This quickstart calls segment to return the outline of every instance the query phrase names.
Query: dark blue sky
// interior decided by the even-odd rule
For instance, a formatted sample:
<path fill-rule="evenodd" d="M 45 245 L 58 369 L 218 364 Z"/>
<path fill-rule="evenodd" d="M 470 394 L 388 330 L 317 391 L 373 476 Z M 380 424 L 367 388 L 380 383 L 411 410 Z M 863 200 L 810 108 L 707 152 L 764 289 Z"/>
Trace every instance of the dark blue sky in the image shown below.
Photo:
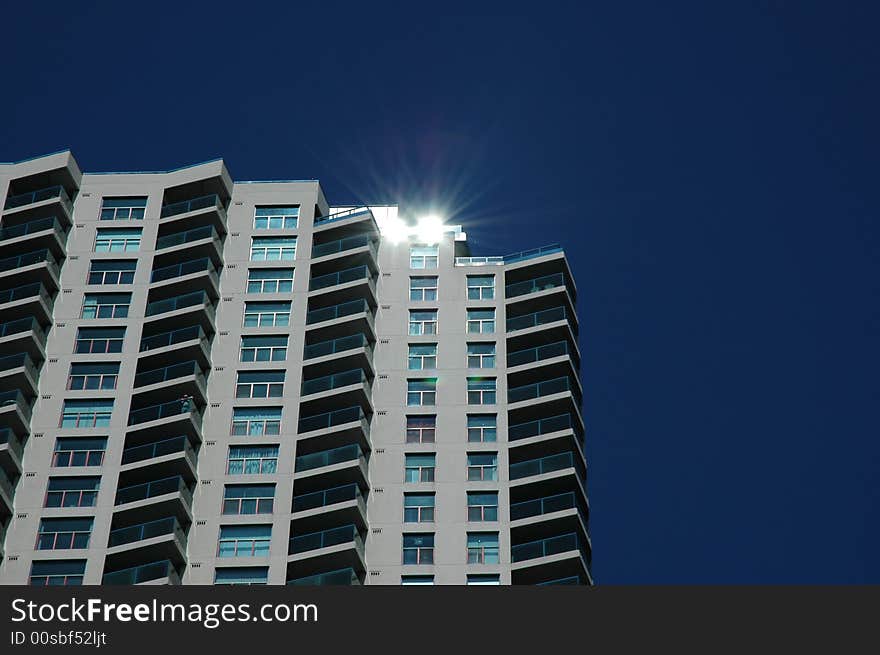
<path fill-rule="evenodd" d="M 4 91 L 0 105 L 0 160 L 9 161 L 70 147 L 86 171 L 165 169 L 223 156 L 236 179 L 320 178 L 331 202 L 398 202 L 413 212 L 433 205 L 467 227 L 475 254 L 498 254 L 555 241 L 565 244 L 580 290 L 595 576 L 602 583 L 880 582 L 880 435 L 878 429 L 880 294 L 877 182 L 880 169 L 880 39 L 875 35 L 880 11 L 863 2 L 695 2 L 533 3 L 514 13 L 509 2 L 479 11 L 456 3 L 262 3 L 243 3 L 57 3 L 13 3 L 4 10 Z"/>

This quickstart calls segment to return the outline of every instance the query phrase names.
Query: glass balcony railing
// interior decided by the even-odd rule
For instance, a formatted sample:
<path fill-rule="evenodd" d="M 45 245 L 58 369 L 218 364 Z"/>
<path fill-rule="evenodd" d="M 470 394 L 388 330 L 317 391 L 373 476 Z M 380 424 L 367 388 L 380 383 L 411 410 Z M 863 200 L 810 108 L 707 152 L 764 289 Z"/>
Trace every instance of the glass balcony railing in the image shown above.
<path fill-rule="evenodd" d="M 102 580 L 102 584 L 107 585 L 134 585 L 164 578 L 176 579 L 177 575 L 176 571 L 172 563 L 168 559 L 130 568 L 112 572 L 104 573 Z"/>
<path fill-rule="evenodd" d="M 34 297 L 41 297 L 50 308 L 53 304 L 52 298 L 42 284 L 37 282 L 0 291 L 0 304 L 3 304 Z"/>
<path fill-rule="evenodd" d="M 116 494 L 115 505 L 121 505 L 173 493 L 180 493 L 188 503 L 191 499 L 191 494 L 184 480 L 181 476 L 175 476 L 155 481 L 119 488 Z"/>
<path fill-rule="evenodd" d="M 32 409 L 25 397 L 19 390 L 12 390 L 0 393 L 0 408 L 14 405 L 18 406 L 27 419 L 30 418 Z"/>
<path fill-rule="evenodd" d="M 186 262 L 153 270 L 151 274 L 151 283 L 164 281 L 192 274 L 207 272 L 216 276 L 217 270 L 212 261 L 208 257 Z"/>
<path fill-rule="evenodd" d="M 302 586 L 330 586 L 335 585 L 340 586 L 355 585 L 359 585 L 359 578 L 351 567 L 347 568 L 308 576 L 287 581 L 287 585 Z"/>
<path fill-rule="evenodd" d="M 562 247 L 558 244 L 552 244 L 542 247 L 518 252 L 503 256 L 504 264 L 509 264 L 534 258 L 562 251 Z"/>
<path fill-rule="evenodd" d="M 555 455 L 549 455 L 516 463 L 510 465 L 510 480 L 516 480 L 546 473 L 574 467 L 574 456 L 570 453 L 558 453 Z"/>
<path fill-rule="evenodd" d="M 359 299 L 340 304 L 313 310 L 307 312 L 306 319 L 306 324 L 312 324 L 327 321 L 362 312 L 370 313 L 370 304 L 364 299 Z"/>
<path fill-rule="evenodd" d="M 576 498 L 573 492 L 564 493 L 532 500 L 514 503 L 510 504 L 510 518 L 512 521 L 542 515 L 574 508 L 576 507 Z"/>
<path fill-rule="evenodd" d="M 359 487 L 356 483 L 353 483 L 321 491 L 293 496 L 293 512 L 300 512 L 350 501 L 363 498 Z"/>
<path fill-rule="evenodd" d="M 157 238 L 156 245 L 156 250 L 164 249 L 195 241 L 209 238 L 219 240 L 219 235 L 213 226 L 207 225 L 163 236 Z"/>
<path fill-rule="evenodd" d="M 456 266 L 475 266 L 498 265 L 502 265 L 505 259 L 501 256 L 475 256 L 473 257 L 456 257 L 454 262 Z"/>
<path fill-rule="evenodd" d="M 156 384 L 187 376 L 195 376 L 197 381 L 204 385 L 205 378 L 201 368 L 196 361 L 190 361 L 159 368 L 135 374 L 133 388 Z"/>
<path fill-rule="evenodd" d="M 533 363 L 555 357 L 566 355 L 573 354 L 567 341 L 561 341 L 554 343 L 509 353 L 507 354 L 507 365 L 511 367 Z"/>
<path fill-rule="evenodd" d="M 190 212 L 203 209 L 212 208 L 222 212 L 224 208 L 217 193 L 208 195 L 188 200 L 165 205 L 161 208 L 160 218 L 165 218 Z"/>
<path fill-rule="evenodd" d="M 4 272 L 13 270 L 36 264 L 46 263 L 52 271 L 58 274 L 59 270 L 57 261 L 53 254 L 47 249 L 40 250 L 0 260 L 0 272 Z"/>
<path fill-rule="evenodd" d="M 330 355 L 362 347 L 369 349 L 370 345 L 366 335 L 359 333 L 354 335 L 351 335 L 317 343 L 304 345 L 304 360 Z"/>
<path fill-rule="evenodd" d="M 327 450 L 299 456 L 295 460 L 295 471 L 299 472 L 311 470 L 340 463 L 358 460 L 363 457 L 363 452 L 358 444 L 352 444 Z"/>
<path fill-rule="evenodd" d="M 148 317 L 197 305 L 212 305 L 210 297 L 207 292 L 201 291 L 183 295 L 172 298 L 151 302 L 147 304 L 145 314 Z"/>
<path fill-rule="evenodd" d="M 0 372 L 18 368 L 24 368 L 27 373 L 36 381 L 38 373 L 33 361 L 27 353 L 17 353 L 17 354 L 0 357 Z"/>
<path fill-rule="evenodd" d="M 178 436 L 151 443 L 127 448 L 123 451 L 121 463 L 124 465 L 147 460 L 172 454 L 185 453 L 191 462 L 195 463 L 195 453 L 190 444 L 187 436 Z"/>
<path fill-rule="evenodd" d="M 4 323 L 0 323 L 0 338 L 6 337 L 21 333 L 32 333 L 37 336 L 40 340 L 45 340 L 45 332 L 39 322 L 35 319 L 30 317 L 20 319 Z"/>
<path fill-rule="evenodd" d="M 153 350 L 197 339 L 207 344 L 207 338 L 203 329 L 199 326 L 192 326 L 157 334 L 143 338 L 140 343 L 140 352 Z"/>
<path fill-rule="evenodd" d="M 375 240 L 368 235 L 358 235 L 326 243 L 313 245 L 312 252 L 312 258 L 316 258 L 333 254 L 361 247 L 372 246 L 375 253 Z"/>
<path fill-rule="evenodd" d="M 563 307 L 559 307 L 532 313 L 506 319 L 506 326 L 508 331 L 514 331 L 529 328 L 562 320 L 568 319 L 568 311 Z"/>
<path fill-rule="evenodd" d="M 48 217 L 9 227 L 0 227 L 0 241 L 21 237 L 30 234 L 47 230 L 53 229 L 59 232 L 63 230 L 61 223 L 54 217 Z"/>
<path fill-rule="evenodd" d="M 362 265 L 341 271 L 312 278 L 309 284 L 309 291 L 324 289 L 350 282 L 372 279 L 372 273 L 366 265 Z"/>
<path fill-rule="evenodd" d="M 516 562 L 578 550 L 584 555 L 585 560 L 589 562 L 582 540 L 576 532 L 557 536 L 512 546 L 511 551 L 512 562 Z"/>
<path fill-rule="evenodd" d="M 191 415 L 198 420 L 199 413 L 194 403 L 190 400 L 177 400 L 133 410 L 129 413 L 128 425 L 133 425 L 184 414 Z"/>
<path fill-rule="evenodd" d="M 508 427 L 508 439 L 512 441 L 574 428 L 574 423 L 570 414 L 562 414 L 557 416 L 511 425 Z"/>
<path fill-rule="evenodd" d="M 5 209 L 8 210 L 52 199 L 57 199 L 67 208 L 69 212 L 72 211 L 72 205 L 68 194 L 65 188 L 61 186 L 54 186 L 8 197 L 5 204 Z"/>
<path fill-rule="evenodd" d="M 355 369 L 309 380 L 302 381 L 302 395 L 304 396 L 324 392 L 343 387 L 367 382 L 367 377 L 362 369 Z"/>
<path fill-rule="evenodd" d="M 531 293 L 555 288 L 565 286 L 565 276 L 561 273 L 558 273 L 507 285 L 505 291 L 507 299 Z"/>
<path fill-rule="evenodd" d="M 306 534 L 293 536 L 289 540 L 289 547 L 288 554 L 297 554 L 337 545 L 355 542 L 356 547 L 361 545 L 361 539 L 356 527 L 352 524 L 344 526 Z"/>
<path fill-rule="evenodd" d="M 314 226 L 322 225 L 367 214 L 371 214 L 371 210 L 366 207 L 358 207 L 349 209 L 333 214 L 314 218 Z"/>
<path fill-rule="evenodd" d="M 0 490 L 7 495 L 8 499 L 12 500 L 14 493 L 14 485 L 5 472 L 1 467 L 0 470 Z"/>
<path fill-rule="evenodd" d="M 366 417 L 361 407 L 357 406 L 300 418 L 297 432 L 302 433 L 323 429 L 354 422 L 361 421 L 366 426 Z"/>
<path fill-rule="evenodd" d="M 560 377 L 548 381 L 512 388 L 508 390 L 508 402 L 512 403 L 539 398 L 544 396 L 571 391 L 577 395 L 578 391 L 568 377 Z"/>
<path fill-rule="evenodd" d="M 186 536 L 177 519 L 173 517 L 160 519 L 122 528 L 111 530 L 107 547 L 119 546 L 161 536 L 175 534 L 182 544 L 186 544 Z"/>

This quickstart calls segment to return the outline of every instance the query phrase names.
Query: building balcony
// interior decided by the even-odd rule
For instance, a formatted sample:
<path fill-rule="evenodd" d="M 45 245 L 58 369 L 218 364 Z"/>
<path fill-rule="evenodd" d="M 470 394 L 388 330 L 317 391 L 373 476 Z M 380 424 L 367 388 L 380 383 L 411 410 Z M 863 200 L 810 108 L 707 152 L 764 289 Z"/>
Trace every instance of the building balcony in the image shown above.
<path fill-rule="evenodd" d="M 319 573 L 302 577 L 289 579 L 286 585 L 299 586 L 345 586 L 362 585 L 362 580 L 353 568 L 347 567 L 347 568 L 326 572 Z"/>
<path fill-rule="evenodd" d="M 367 335 L 368 341 L 375 342 L 375 334 L 373 306 L 366 299 L 359 299 L 351 301 L 323 306 L 317 306 L 311 301 L 306 316 L 306 342 L 310 343 L 330 340 L 352 335 L 359 332 Z"/>
<path fill-rule="evenodd" d="M 366 503 L 361 487 L 354 483 L 299 494 L 295 488 L 292 503 L 292 520 L 295 533 L 305 533 L 316 532 L 335 525 L 351 523 L 362 529 L 366 529 Z"/>
<path fill-rule="evenodd" d="M 558 306 L 547 309 L 513 315 L 510 311 L 507 312 L 506 327 L 507 333 L 516 333 L 518 348 L 523 348 L 545 343 L 548 336 L 552 332 L 561 334 L 563 339 L 571 335 L 571 341 L 575 343 L 579 328 L 576 315 L 573 310 L 564 306 Z"/>
<path fill-rule="evenodd" d="M 311 414 L 322 411 L 328 411 L 335 407 L 359 404 L 365 412 L 372 412 L 371 389 L 372 380 L 363 369 L 358 368 L 320 377 L 309 379 L 302 382 L 300 402 L 301 413 Z"/>
<path fill-rule="evenodd" d="M 373 352 L 372 345 L 367 336 L 361 333 L 310 343 L 304 345 L 303 360 L 318 360 L 309 364 L 318 365 L 341 356 L 362 356 L 368 361 L 372 361 Z"/>
<path fill-rule="evenodd" d="M 0 429 L 0 467 L 12 478 L 17 478 L 22 473 L 22 461 L 24 445 L 21 437 L 8 427 L 4 427 Z"/>
<path fill-rule="evenodd" d="M 48 249 L 57 257 L 63 257 L 68 236 L 65 226 L 55 217 L 48 217 L 33 220 L 13 225 L 4 222 L 0 228 L 0 257 L 6 257 L 16 252 Z"/>
<path fill-rule="evenodd" d="M 182 294 L 205 291 L 213 298 L 219 297 L 219 273 L 212 260 L 208 258 L 196 259 L 154 269 L 151 274 L 151 289 L 176 296 Z"/>
<path fill-rule="evenodd" d="M 576 371 L 580 366 L 580 355 L 569 341 L 563 340 L 539 346 L 513 351 L 508 351 L 507 357 L 508 375 L 517 372 L 522 366 L 524 371 L 533 367 L 536 363 L 563 358 L 570 358 Z"/>
<path fill-rule="evenodd" d="M 203 328 L 198 325 L 193 325 L 184 328 L 143 336 L 140 343 L 139 356 L 139 363 L 148 368 L 159 368 L 181 361 L 195 361 L 203 369 L 208 369 L 211 363 L 210 354 L 210 342 Z"/>
<path fill-rule="evenodd" d="M 368 475 L 367 460 L 360 444 L 353 443 L 345 445 L 300 455 L 295 458 L 294 477 L 296 489 L 304 492 L 356 483 L 362 488 L 368 487 Z"/>
<path fill-rule="evenodd" d="M 149 584 L 162 585 L 166 584 L 179 585 L 181 581 L 174 564 L 168 560 L 164 560 L 120 570 L 105 572 L 102 579 L 102 585 L 132 585 Z"/>
<path fill-rule="evenodd" d="M 27 434 L 29 431 L 32 408 L 30 401 L 18 390 L 14 390 L 0 392 L 0 425 L 11 428 L 17 434 Z"/>
<path fill-rule="evenodd" d="M 0 323 L 0 356 L 26 353 L 34 360 L 43 361 L 45 357 L 46 333 L 41 324 L 33 316 Z"/>
<path fill-rule="evenodd" d="M 564 252 L 562 248 L 559 244 L 552 244 L 541 247 L 522 251 L 503 256 L 504 263 L 508 265 L 556 254 Z"/>
<path fill-rule="evenodd" d="M 550 580 L 572 577 L 591 581 L 589 570 L 591 557 L 589 544 L 580 530 L 562 533 L 531 541 L 514 543 L 511 548 L 512 584 L 534 584 Z"/>
<path fill-rule="evenodd" d="M 221 234 L 225 234 L 227 221 L 226 210 L 220 196 L 216 194 L 210 194 L 195 198 L 163 205 L 160 214 L 160 226 L 173 225 L 175 230 L 185 230 L 200 227 L 206 224 L 211 225 Z"/>
<path fill-rule="evenodd" d="M 377 255 L 377 239 L 374 235 L 362 233 L 330 241 L 314 243 L 312 247 L 311 260 L 313 265 L 344 258 L 355 257 L 367 257 L 375 263 Z"/>
<path fill-rule="evenodd" d="M 114 521 L 129 521 L 133 518 L 140 520 L 153 520 L 173 515 L 188 525 L 191 521 L 192 493 L 185 478 L 178 475 L 166 478 L 132 484 L 128 481 L 135 478 L 142 472 L 130 472 L 121 476 L 115 498 Z"/>
<path fill-rule="evenodd" d="M 289 538 L 288 561 L 288 578 L 296 579 L 305 576 L 317 574 L 323 571 L 347 568 L 354 570 L 356 577 L 366 571 L 363 540 L 357 526 L 350 524 L 309 533 L 297 534 Z"/>
<path fill-rule="evenodd" d="M 342 409 L 310 415 L 301 416 L 298 423 L 298 441 L 309 439 L 309 448 L 312 452 L 331 448 L 343 443 L 359 442 L 365 451 L 369 449 L 369 442 L 370 426 L 368 417 L 360 406 L 350 406 Z"/>
<path fill-rule="evenodd" d="M 208 333 L 213 334 L 215 330 L 215 318 L 216 314 L 213 301 L 210 295 L 204 291 L 197 291 L 169 298 L 156 300 L 147 303 L 144 320 L 152 334 L 184 328 L 197 323 Z"/>
<path fill-rule="evenodd" d="M 566 515 L 573 515 L 583 511 L 582 517 L 587 518 L 586 510 L 582 508 L 581 500 L 576 492 L 570 491 L 543 497 L 515 502 L 510 504 L 510 521 L 518 527 L 544 519 L 550 520 Z"/>
<path fill-rule="evenodd" d="M 7 196 L 3 212 L 4 216 L 30 213 L 35 211 L 46 212 L 55 212 L 64 217 L 67 223 L 72 223 L 73 209 L 73 204 L 64 186 L 57 185 L 25 193 Z"/>
<path fill-rule="evenodd" d="M 167 559 L 180 563 L 186 561 L 187 534 L 176 517 L 171 516 L 114 529 L 109 533 L 108 548 L 105 565 L 112 568 L 129 567 L 145 560 Z"/>
<path fill-rule="evenodd" d="M 37 282 L 12 288 L 0 289 L 0 313 L 6 321 L 11 321 L 26 317 L 36 318 L 42 324 L 51 324 L 53 315 L 54 298 L 42 283 Z"/>
<path fill-rule="evenodd" d="M 545 475 L 556 471 L 569 470 L 576 471 L 584 475 L 583 463 L 572 452 L 561 452 L 554 454 L 509 464 L 509 477 L 511 482 Z"/>
<path fill-rule="evenodd" d="M 4 468 L 0 468 L 0 526 L 7 526 L 7 520 L 12 514 L 14 509 L 13 498 L 14 500 L 15 481 L 19 477 L 11 477 Z M 2 541 L 0 541 L 0 546 L 2 546 Z"/>
<path fill-rule="evenodd" d="M 205 225 L 194 228 L 165 234 L 158 237 L 156 243 L 156 258 L 162 260 L 181 256 L 185 254 L 194 259 L 203 257 L 211 259 L 217 267 L 222 263 L 223 243 L 220 235 L 214 225 Z"/>
<path fill-rule="evenodd" d="M 198 405 L 205 405 L 207 401 L 207 386 L 206 377 L 198 363 L 193 360 L 159 368 L 137 372 L 134 378 L 132 394 L 139 396 L 148 394 L 153 401 L 165 401 L 178 400 L 185 396 L 195 398 Z"/>
<path fill-rule="evenodd" d="M 335 212 L 335 213 L 315 218 L 313 224 L 315 232 L 318 232 L 361 223 L 365 223 L 376 232 L 378 232 L 378 227 L 376 223 L 371 210 L 367 207 L 357 207 Z"/>
<path fill-rule="evenodd" d="M 508 401 L 510 410 L 523 407 L 527 404 L 541 401 L 545 398 L 556 399 L 563 395 L 568 395 L 572 397 L 578 407 L 582 404 L 582 394 L 579 383 L 576 378 L 572 378 L 568 376 L 564 376 L 553 379 L 508 389 Z"/>
<path fill-rule="evenodd" d="M 361 265 L 343 270 L 310 278 L 309 286 L 309 297 L 313 298 L 317 296 L 328 297 L 342 302 L 366 299 L 372 307 L 377 304 L 376 295 L 376 273 L 369 265 Z"/>
<path fill-rule="evenodd" d="M 57 291 L 60 287 L 60 266 L 58 261 L 49 249 L 41 249 L 0 260 L 0 286 L 5 289 L 9 289 L 36 282 L 41 282 L 44 286 L 52 291 Z"/>
<path fill-rule="evenodd" d="M 0 392 L 19 390 L 28 398 L 35 398 L 38 390 L 39 371 L 31 358 L 26 352 L 0 357 Z"/>
<path fill-rule="evenodd" d="M 135 445 L 127 441 L 121 460 L 121 471 L 127 475 L 134 471 L 139 472 L 139 476 L 145 479 L 159 479 L 169 477 L 180 476 L 189 481 L 196 479 L 197 461 L 196 453 L 188 437 L 184 435 L 178 436 Z"/>
<path fill-rule="evenodd" d="M 202 414 L 193 402 L 186 403 L 179 399 L 173 401 L 131 409 L 129 414 L 126 440 L 131 443 L 144 443 L 166 438 L 168 434 L 186 435 L 194 442 L 201 442 Z"/>

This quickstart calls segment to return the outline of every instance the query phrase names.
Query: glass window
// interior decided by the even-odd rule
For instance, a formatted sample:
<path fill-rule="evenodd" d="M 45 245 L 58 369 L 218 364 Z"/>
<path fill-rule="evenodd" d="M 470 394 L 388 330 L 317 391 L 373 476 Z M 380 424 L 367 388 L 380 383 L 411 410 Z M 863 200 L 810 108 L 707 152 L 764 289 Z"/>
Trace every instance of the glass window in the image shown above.
<path fill-rule="evenodd" d="M 489 343 L 467 343 L 467 368 L 495 368 L 496 343 L 493 342 Z"/>
<path fill-rule="evenodd" d="M 473 532 L 467 534 L 467 564 L 499 564 L 499 538 L 497 532 Z"/>
<path fill-rule="evenodd" d="M 91 285 L 102 285 L 133 284 L 137 261 L 135 260 L 93 260 L 90 265 L 90 270 L 87 283 Z"/>
<path fill-rule="evenodd" d="M 91 399 L 87 400 L 65 400 L 60 424 L 61 428 L 84 428 L 105 427 L 109 426 L 112 409 L 114 403 L 113 399 Z"/>
<path fill-rule="evenodd" d="M 40 522 L 36 546 L 36 550 L 77 549 L 83 549 L 88 548 L 93 522 L 93 517 L 80 517 L 76 518 L 44 518 Z"/>
<path fill-rule="evenodd" d="M 81 318 L 87 319 L 102 318 L 124 318 L 128 316 L 131 294 L 126 293 L 124 294 L 85 294 L 81 314 Z"/>
<path fill-rule="evenodd" d="M 231 434 L 237 436 L 270 436 L 279 435 L 282 413 L 282 407 L 249 407 L 245 408 L 234 408 Z"/>
<path fill-rule="evenodd" d="M 418 523 L 425 522 L 429 523 L 434 521 L 435 497 L 435 493 L 406 493 L 404 496 L 404 522 L 409 523 Z"/>
<path fill-rule="evenodd" d="M 432 453 L 405 454 L 405 482 L 417 483 L 420 482 L 434 482 L 435 465 L 436 455 Z"/>
<path fill-rule="evenodd" d="M 500 585 L 500 574 L 472 574 L 467 576 L 467 585 Z"/>
<path fill-rule="evenodd" d="M 468 404 L 477 405 L 491 405 L 496 403 L 496 378 L 467 378 L 467 400 Z"/>
<path fill-rule="evenodd" d="M 273 510 L 275 491 L 275 484 L 254 484 L 250 485 L 225 485 L 222 513 L 228 515 L 271 514 Z"/>
<path fill-rule="evenodd" d="M 436 419 L 436 415 L 414 415 L 406 417 L 406 443 L 435 443 Z"/>
<path fill-rule="evenodd" d="M 434 533 L 403 534 L 403 565 L 410 565 L 433 564 L 434 537 Z"/>
<path fill-rule="evenodd" d="M 74 352 L 78 354 L 93 353 L 101 354 L 122 352 L 122 348 L 125 332 L 124 326 L 117 328 L 78 328 L 77 333 Z"/>
<path fill-rule="evenodd" d="M 237 377 L 236 398 L 279 398 L 283 396 L 283 389 L 285 377 L 285 370 L 273 371 L 240 371 Z"/>
<path fill-rule="evenodd" d="M 118 377 L 119 363 L 73 363 L 70 367 L 67 390 L 111 390 L 116 389 Z"/>
<path fill-rule="evenodd" d="M 436 378 L 421 378 L 407 380 L 407 406 L 432 406 L 436 404 Z"/>
<path fill-rule="evenodd" d="M 467 276 L 467 296 L 468 300 L 490 300 L 495 298 L 495 275 L 489 275 L 487 276 Z"/>
<path fill-rule="evenodd" d="M 498 521 L 498 492 L 467 492 L 467 499 L 468 521 L 475 522 Z"/>
<path fill-rule="evenodd" d="M 299 210 L 299 206 L 257 206 L 255 210 L 254 225 L 254 229 L 261 230 L 292 229 L 297 228 Z"/>
<path fill-rule="evenodd" d="M 267 446 L 230 446 L 228 454 L 227 469 L 227 474 L 274 474 L 277 469 L 277 460 L 279 447 L 275 445 Z"/>
<path fill-rule="evenodd" d="M 467 417 L 467 430 L 468 442 L 497 442 L 497 417 L 493 414 L 469 414 Z"/>
<path fill-rule="evenodd" d="M 272 525 L 228 525 L 220 527 L 217 555 L 219 557 L 265 557 L 269 555 Z"/>
<path fill-rule="evenodd" d="M 410 301 L 434 301 L 437 299 L 438 279 L 436 276 L 424 276 L 420 277 L 410 277 Z"/>
<path fill-rule="evenodd" d="M 467 311 L 467 332 L 472 334 L 477 333 L 490 334 L 495 332 L 495 309 L 473 309 Z"/>
<path fill-rule="evenodd" d="M 438 268 L 439 256 L 439 246 L 412 246 L 410 249 L 410 268 L 415 269 L 434 269 Z"/>
<path fill-rule="evenodd" d="M 102 200 L 102 206 L 100 214 L 100 220 L 140 220 L 144 218 L 145 209 L 147 202 L 147 197 L 104 197 Z"/>
<path fill-rule="evenodd" d="M 403 575 L 401 578 L 401 585 L 434 585 L 434 575 Z"/>
<path fill-rule="evenodd" d="M 289 325 L 291 304 L 290 302 L 246 302 L 245 305 L 243 327 L 285 327 Z"/>
<path fill-rule="evenodd" d="M 467 453 L 467 481 L 497 481 L 497 453 Z"/>
<path fill-rule="evenodd" d="M 97 229 L 94 247 L 94 252 L 138 252 L 140 247 L 142 230 L 138 228 L 100 229 Z"/>
<path fill-rule="evenodd" d="M 249 269 L 247 289 L 247 293 L 258 293 L 262 294 L 279 293 L 288 293 L 292 292 L 294 269 L 290 268 L 263 268 L 261 269 Z"/>
<path fill-rule="evenodd" d="M 437 334 L 437 310 L 426 310 L 422 311 L 409 311 L 409 335 L 424 335 Z"/>
<path fill-rule="evenodd" d="M 215 574 L 214 585 L 264 585 L 268 583 L 268 567 L 220 567 L 215 570 Z"/>
<path fill-rule="evenodd" d="M 57 467 L 101 466 L 106 448 L 107 438 L 102 436 L 95 438 L 57 438 L 51 465 Z"/>
<path fill-rule="evenodd" d="M 32 586 L 81 586 L 86 566 L 86 560 L 36 560 L 32 562 L 29 583 Z"/>
<path fill-rule="evenodd" d="M 284 335 L 272 335 L 270 336 L 244 336 L 241 338 L 240 357 L 240 361 L 245 362 L 256 362 L 285 361 L 287 352 L 288 336 Z"/>
<path fill-rule="evenodd" d="M 437 368 L 437 343 L 432 344 L 409 344 L 408 365 L 409 370 L 432 370 Z"/>
<path fill-rule="evenodd" d="M 74 477 L 49 477 L 46 496 L 44 500 L 44 507 L 53 507 L 57 508 L 68 507 L 91 507 L 95 505 L 100 484 L 101 476 L 78 476 Z"/>
<path fill-rule="evenodd" d="M 296 237 L 252 237 L 250 259 L 252 261 L 291 261 L 295 259 L 296 245 Z"/>

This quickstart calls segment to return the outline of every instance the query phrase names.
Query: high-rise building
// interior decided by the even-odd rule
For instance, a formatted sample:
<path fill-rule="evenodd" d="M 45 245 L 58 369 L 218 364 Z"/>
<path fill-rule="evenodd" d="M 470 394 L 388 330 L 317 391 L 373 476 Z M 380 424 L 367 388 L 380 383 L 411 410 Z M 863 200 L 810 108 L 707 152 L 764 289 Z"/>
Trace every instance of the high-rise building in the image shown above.
<path fill-rule="evenodd" d="M 222 160 L 164 172 L 82 173 L 69 151 L 0 166 L 0 519 L 3 549 L 0 584 L 591 584 L 576 287 L 561 247 L 547 246 L 500 257 L 471 256 L 463 228 L 426 220 L 415 228 L 397 215 L 397 207 L 330 207 L 317 181 L 233 182 Z"/>

